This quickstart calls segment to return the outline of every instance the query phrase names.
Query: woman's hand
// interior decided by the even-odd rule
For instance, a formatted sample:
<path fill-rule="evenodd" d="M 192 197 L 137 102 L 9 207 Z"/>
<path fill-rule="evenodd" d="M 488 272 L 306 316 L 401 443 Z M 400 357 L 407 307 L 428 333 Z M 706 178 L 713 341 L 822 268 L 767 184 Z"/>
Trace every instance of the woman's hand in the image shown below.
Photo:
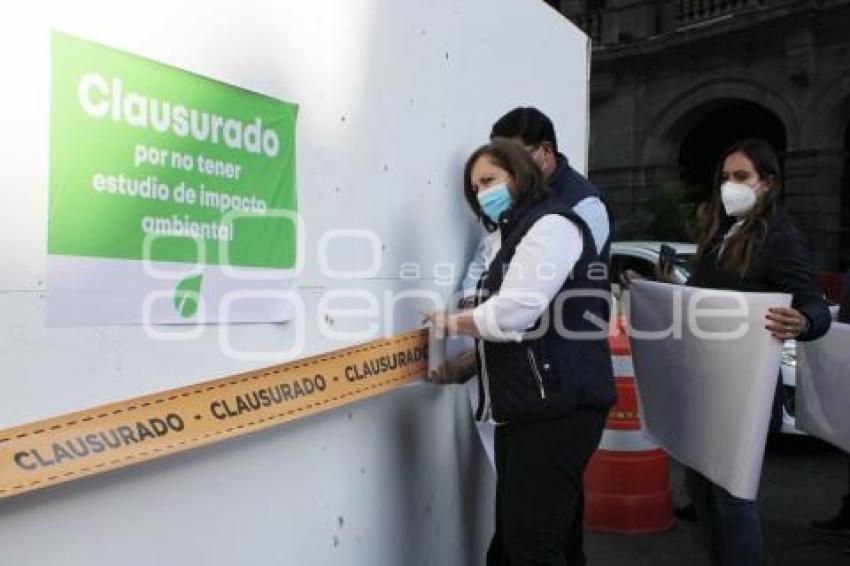
<path fill-rule="evenodd" d="M 660 258 L 655 268 L 656 277 L 659 282 L 668 283 L 674 283 L 673 266 L 673 262 L 666 260 Z"/>
<path fill-rule="evenodd" d="M 773 307 L 768 309 L 765 328 L 770 332 L 773 337 L 779 340 L 787 340 L 796 338 L 808 330 L 809 325 L 808 320 L 801 312 L 796 309 L 788 307 Z"/>
<path fill-rule="evenodd" d="M 437 384 L 453 384 L 462 382 L 458 369 L 455 363 L 447 360 L 437 368 L 429 372 L 427 379 L 431 382 Z"/>
<path fill-rule="evenodd" d="M 476 366 L 474 351 L 470 350 L 451 360 L 447 360 L 437 368 L 429 372 L 427 380 L 437 384 L 456 384 L 465 382 L 475 374 Z"/>
<path fill-rule="evenodd" d="M 452 326 L 452 317 L 449 313 L 438 311 L 420 311 L 423 317 L 422 323 L 429 327 L 434 335 L 441 339 L 457 333 L 453 331 L 456 325 Z"/>
<path fill-rule="evenodd" d="M 480 336 L 474 322 L 471 309 L 457 314 L 450 314 L 445 312 L 433 311 L 420 311 L 423 317 L 423 323 L 431 327 L 432 331 L 437 338 L 445 338 L 449 336 L 463 335 L 477 338 Z"/>
<path fill-rule="evenodd" d="M 428 381 L 442 385 L 450 385 L 456 383 L 462 383 L 469 379 L 475 372 L 475 360 L 473 357 L 471 366 L 466 356 L 462 356 L 453 360 L 447 360 L 441 364 L 437 369 L 432 369 L 428 374 Z"/>
<path fill-rule="evenodd" d="M 640 280 L 644 279 L 640 274 L 635 271 L 630 269 L 627 269 L 620 274 L 620 283 L 623 288 L 628 289 L 634 281 Z"/>

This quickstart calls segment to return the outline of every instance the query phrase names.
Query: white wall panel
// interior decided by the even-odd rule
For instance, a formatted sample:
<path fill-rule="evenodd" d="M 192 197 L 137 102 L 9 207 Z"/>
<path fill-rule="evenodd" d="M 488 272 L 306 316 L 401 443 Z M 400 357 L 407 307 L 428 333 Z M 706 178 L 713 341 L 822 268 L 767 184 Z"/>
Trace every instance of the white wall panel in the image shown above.
<path fill-rule="evenodd" d="M 62 31 L 300 105 L 297 132 L 299 209 L 307 224 L 305 270 L 299 281 L 305 306 L 305 356 L 351 344 L 322 336 L 318 304 L 325 291 L 353 288 L 375 293 L 381 304 L 387 291 L 432 290 L 446 297 L 454 289 L 478 235 L 461 196 L 461 170 L 465 157 L 485 140 L 493 120 L 516 105 L 537 105 L 554 119 L 561 147 L 579 170 L 585 167 L 587 118 L 587 38 L 539 0 L 292 0 L 154 1 L 127 5 L 103 0 L 27 2 L 1 23 L 0 64 L 5 72 L 0 107 L 0 396 L 0 428 L 291 359 L 296 355 L 274 354 L 265 359 L 232 359 L 220 348 L 224 331 L 240 349 L 276 352 L 293 341 L 297 323 L 204 328 L 199 337 L 188 341 L 154 340 L 139 327 L 48 328 L 44 325 L 48 166 L 50 30 Z M 490 532 L 493 479 L 475 439 L 463 390 L 416 385 L 368 402 L 178 456 L 0 502 L 0 547 L 9 566 L 125 564 L 479 564 Z M 330 229 L 372 230 L 381 240 L 378 276 L 354 282 L 323 277 L 317 259 L 319 238 Z M 368 248 L 355 241 L 329 248 L 328 263 L 338 269 L 359 269 L 369 264 Z M 405 301 L 378 328 L 379 332 L 410 330 L 419 323 L 415 301 Z M 442 286 L 433 273 L 438 262 L 456 266 L 457 276 Z M 423 279 L 401 279 L 402 263 L 418 262 Z M 366 327 L 365 320 L 338 320 L 337 330 Z"/>

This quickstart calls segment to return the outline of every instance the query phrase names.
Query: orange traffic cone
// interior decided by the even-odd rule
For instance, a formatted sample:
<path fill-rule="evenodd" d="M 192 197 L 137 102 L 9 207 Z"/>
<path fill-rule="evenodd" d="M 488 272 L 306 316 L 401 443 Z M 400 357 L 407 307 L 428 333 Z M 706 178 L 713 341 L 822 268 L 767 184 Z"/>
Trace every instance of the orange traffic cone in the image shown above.
<path fill-rule="evenodd" d="M 669 529 L 674 523 L 672 499 L 669 484 L 668 455 L 643 435 L 639 418 L 638 403 L 629 340 L 620 317 L 610 341 L 617 385 L 618 401 L 610 412 L 599 448 L 590 461 L 584 474 L 586 504 L 585 513 L 585 525 L 592 530 L 625 534 L 637 534 L 659 532 Z"/>

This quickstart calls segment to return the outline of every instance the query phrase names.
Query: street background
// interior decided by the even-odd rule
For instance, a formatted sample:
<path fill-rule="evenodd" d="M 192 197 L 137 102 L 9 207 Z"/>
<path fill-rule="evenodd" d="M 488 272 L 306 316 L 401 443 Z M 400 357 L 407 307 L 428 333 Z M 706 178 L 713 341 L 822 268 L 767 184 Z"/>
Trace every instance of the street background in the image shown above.
<path fill-rule="evenodd" d="M 809 521 L 833 516 L 837 512 L 841 495 L 847 491 L 847 461 L 839 451 L 811 437 L 784 436 L 770 441 L 766 453 L 760 490 L 759 503 L 763 524 L 767 566 L 777 566 L 850 564 L 850 538 L 817 534 L 809 528 Z M 650 535 L 628 536 L 594 533 L 587 533 L 586 551 L 589 566 L 609 566 L 628 564 L 632 566 L 701 566 L 710 564 L 699 540 L 700 533 L 696 522 L 677 520 L 675 527 L 666 533 Z M 671 483 L 676 504 L 683 503 L 684 494 L 682 468 L 674 462 L 671 467 Z"/>

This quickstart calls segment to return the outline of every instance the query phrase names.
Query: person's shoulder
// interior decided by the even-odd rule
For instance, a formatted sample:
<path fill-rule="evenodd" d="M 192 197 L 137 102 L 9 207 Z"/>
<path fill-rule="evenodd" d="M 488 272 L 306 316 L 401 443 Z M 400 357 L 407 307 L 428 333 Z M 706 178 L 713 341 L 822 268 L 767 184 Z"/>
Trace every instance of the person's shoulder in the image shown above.
<path fill-rule="evenodd" d="M 588 226 L 588 221 L 585 217 L 586 215 L 581 213 L 574 208 L 568 206 L 558 198 L 554 198 L 545 208 L 540 215 L 535 224 L 538 224 L 544 220 L 546 225 L 573 226 L 581 231 Z"/>
<path fill-rule="evenodd" d="M 802 240 L 803 236 L 790 214 L 783 208 L 779 208 L 768 216 L 765 220 L 767 224 L 768 240 L 772 240 L 780 242 L 786 242 L 789 240 Z"/>
<path fill-rule="evenodd" d="M 607 209 L 602 199 L 598 195 L 592 194 L 582 199 L 573 207 L 575 211 L 586 210 L 596 213 L 604 213 Z"/>
<path fill-rule="evenodd" d="M 540 217 L 538 221 L 534 225 L 560 226 L 576 224 L 575 220 L 575 215 L 568 212 L 563 214 L 552 212 L 553 213 L 548 213 Z"/>
<path fill-rule="evenodd" d="M 575 238 L 581 238 L 582 230 L 582 220 L 578 217 L 572 214 L 549 213 L 540 217 L 529 230 L 527 235 L 535 240 L 539 239 L 562 242 Z"/>
<path fill-rule="evenodd" d="M 762 249 L 762 255 L 769 264 L 785 264 L 788 260 L 796 261 L 809 255 L 809 246 L 804 234 L 799 230 L 790 214 L 783 210 L 779 210 L 766 219 L 768 226 Z"/>
<path fill-rule="evenodd" d="M 574 168 L 572 166 L 568 158 L 562 153 L 558 152 L 556 159 L 556 163 L 555 176 L 565 179 L 572 177 L 574 178 L 579 177 L 584 183 L 589 183 L 587 177 Z"/>

